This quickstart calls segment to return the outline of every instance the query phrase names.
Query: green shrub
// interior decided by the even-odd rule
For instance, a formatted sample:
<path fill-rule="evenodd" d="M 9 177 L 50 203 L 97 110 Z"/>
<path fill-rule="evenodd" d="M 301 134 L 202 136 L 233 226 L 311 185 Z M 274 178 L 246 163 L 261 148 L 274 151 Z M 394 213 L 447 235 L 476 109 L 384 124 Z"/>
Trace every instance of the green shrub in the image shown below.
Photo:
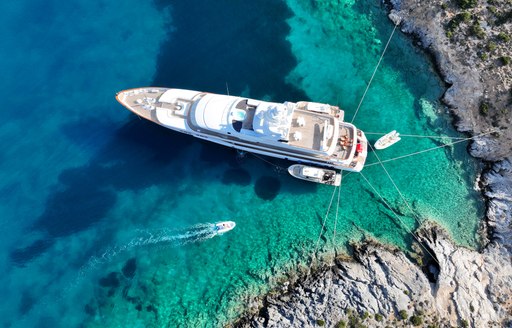
<path fill-rule="evenodd" d="M 466 11 L 460 14 L 460 16 L 462 21 L 466 23 L 468 23 L 471 19 L 472 15 L 468 12 Z"/>
<path fill-rule="evenodd" d="M 381 322 L 383 320 L 383 316 L 379 313 L 375 314 L 375 317 L 374 317 L 376 321 Z"/>
<path fill-rule="evenodd" d="M 465 328 L 469 327 L 469 324 L 467 320 L 463 319 L 461 321 L 461 326 Z"/>
<path fill-rule="evenodd" d="M 459 17 L 457 16 L 456 16 L 450 20 L 447 25 L 447 30 L 453 32 L 459 26 L 460 22 L 457 18 Z"/>
<path fill-rule="evenodd" d="M 364 312 L 361 317 L 361 318 L 363 321 L 367 319 L 369 317 L 369 313 L 368 312 Z"/>
<path fill-rule="evenodd" d="M 458 6 L 463 9 L 467 9 L 475 7 L 477 4 L 477 0 L 458 0 L 456 1 Z"/>
<path fill-rule="evenodd" d="M 512 60 L 511 61 L 511 57 L 507 56 L 504 56 L 500 57 L 500 59 L 503 65 L 508 65 L 510 64 Z"/>
<path fill-rule="evenodd" d="M 493 6 L 489 6 L 488 9 L 492 14 L 496 15 L 497 11 L 497 8 Z"/>
<path fill-rule="evenodd" d="M 506 23 L 512 21 L 512 10 L 508 11 L 508 12 L 498 15 L 496 22 L 497 25 L 501 25 Z"/>
<path fill-rule="evenodd" d="M 345 321 L 342 320 L 338 322 L 335 326 L 335 328 L 346 328 L 347 325 Z"/>
<path fill-rule="evenodd" d="M 441 6 L 442 9 L 445 10 L 449 7 L 448 6 L 446 3 L 442 3 Z"/>
<path fill-rule="evenodd" d="M 511 37 L 505 33 L 504 32 L 500 32 L 497 37 L 500 41 L 507 42 L 509 42 L 511 39 Z"/>
<path fill-rule="evenodd" d="M 473 311 L 475 310 L 473 305 L 471 304 L 469 308 L 471 312 L 475 312 Z"/>
<path fill-rule="evenodd" d="M 485 33 L 481 26 L 480 26 L 478 22 L 476 22 L 470 27 L 470 31 L 471 35 L 475 36 L 481 39 L 485 38 Z"/>
<path fill-rule="evenodd" d="M 318 326 L 325 326 L 325 321 L 320 319 L 317 319 L 316 322 Z"/>
<path fill-rule="evenodd" d="M 490 107 L 488 103 L 484 102 L 481 102 L 479 108 L 481 115 L 486 116 L 488 115 L 489 111 L 489 107 Z"/>
<path fill-rule="evenodd" d="M 352 328 L 360 328 L 367 327 L 361 323 L 359 316 L 355 315 L 351 315 L 347 318 L 349 319 L 348 326 Z"/>
<path fill-rule="evenodd" d="M 406 320 L 408 316 L 408 315 L 406 310 L 400 310 L 399 313 L 399 318 L 402 320 Z"/>
<path fill-rule="evenodd" d="M 422 325 L 423 321 L 422 317 L 417 315 L 414 315 L 410 317 L 410 321 L 414 326 L 418 326 Z"/>
<path fill-rule="evenodd" d="M 492 52 L 492 51 L 496 50 L 497 44 L 492 41 L 490 41 L 487 45 L 487 49 Z"/>
<path fill-rule="evenodd" d="M 487 54 L 482 52 L 482 54 L 481 52 L 479 56 L 483 61 L 484 59 L 484 61 L 488 59 L 488 55 Z"/>

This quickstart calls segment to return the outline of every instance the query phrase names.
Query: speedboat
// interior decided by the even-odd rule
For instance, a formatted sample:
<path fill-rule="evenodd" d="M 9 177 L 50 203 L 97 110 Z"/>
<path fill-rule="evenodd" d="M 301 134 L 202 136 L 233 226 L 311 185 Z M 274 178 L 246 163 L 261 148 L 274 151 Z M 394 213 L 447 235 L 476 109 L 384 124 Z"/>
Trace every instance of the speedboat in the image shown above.
<path fill-rule="evenodd" d="M 222 234 L 233 229 L 236 225 L 237 224 L 233 221 L 224 221 L 216 223 L 215 222 L 214 227 L 215 231 L 219 234 Z"/>
<path fill-rule="evenodd" d="M 393 130 L 385 135 L 378 139 L 374 146 L 375 146 L 375 148 L 379 150 L 387 148 L 391 146 L 402 139 L 399 137 L 399 133 L 395 130 Z"/>
<path fill-rule="evenodd" d="M 291 165 L 288 169 L 289 174 L 296 178 L 312 182 L 330 185 L 337 186 L 341 185 L 341 174 L 337 173 L 336 171 L 303 165 L 299 164 L 294 164 L 296 165 Z"/>
<path fill-rule="evenodd" d="M 115 98 L 124 106 L 141 117 L 172 130 L 239 150 L 313 165 L 358 172 L 362 170 L 367 156 L 367 140 L 365 134 L 350 123 L 344 121 L 344 112 L 337 107 L 326 104 L 304 101 L 279 103 L 229 95 L 222 95 L 190 90 L 148 87 L 120 91 Z"/>

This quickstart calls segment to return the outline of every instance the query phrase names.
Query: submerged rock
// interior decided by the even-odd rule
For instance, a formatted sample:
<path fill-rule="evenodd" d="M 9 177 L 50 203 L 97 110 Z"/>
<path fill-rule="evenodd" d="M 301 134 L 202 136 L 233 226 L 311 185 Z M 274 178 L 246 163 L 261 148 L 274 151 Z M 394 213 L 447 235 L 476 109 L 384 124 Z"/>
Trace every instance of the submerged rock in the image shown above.
<path fill-rule="evenodd" d="M 320 324 L 331 327 L 343 321 L 353 326 L 363 323 L 368 326 L 407 326 L 411 323 L 438 326 L 460 326 L 483 327 L 512 325 L 512 164 L 512 129 L 508 128 L 510 121 L 512 75 L 510 65 L 497 66 L 482 56 L 492 37 L 498 35 L 497 29 L 512 33 L 512 23 L 485 24 L 485 31 L 490 35 L 479 38 L 465 34 L 450 36 L 445 28 L 460 10 L 456 6 L 440 1 L 392 0 L 388 2 L 393 8 L 389 17 L 403 32 L 413 35 L 417 44 L 429 52 L 448 88 L 443 97 L 443 102 L 448 105 L 455 116 L 455 125 L 459 131 L 475 134 L 488 133 L 475 139 L 469 150 L 472 155 L 486 160 L 491 169 L 482 174 L 481 186 L 487 199 L 487 225 L 489 229 L 489 240 L 480 252 L 455 245 L 443 230 L 434 226 L 424 226 L 418 232 L 419 238 L 438 263 L 434 268 L 421 268 L 402 252 L 371 243 L 359 245 L 354 252 L 357 262 L 336 260 L 333 265 L 325 265 L 313 273 L 307 274 L 284 292 L 279 289 L 252 304 L 251 312 L 236 324 L 243 327 L 316 327 Z M 494 6 L 504 6 L 506 2 L 493 2 L 493 6 L 479 4 L 470 10 L 471 15 L 485 17 L 487 11 Z M 510 54 L 510 48 L 506 43 L 498 44 L 503 53 Z M 491 132 L 500 127 L 499 133 Z"/>
<path fill-rule="evenodd" d="M 111 272 L 106 276 L 102 278 L 99 279 L 99 285 L 103 287 L 116 288 L 120 286 L 120 274 L 117 272 Z"/>
<path fill-rule="evenodd" d="M 133 279 L 135 275 L 137 267 L 136 258 L 132 258 L 127 261 L 126 262 L 122 269 L 123 276 L 129 279 Z"/>
<path fill-rule="evenodd" d="M 322 321 L 328 326 L 334 326 L 342 321 L 375 326 L 397 326 L 397 320 L 408 320 L 412 323 L 422 322 L 426 325 L 487 327 L 492 326 L 504 326 L 512 324 L 512 264 L 511 260 L 512 240 L 512 165 L 510 159 L 493 164 L 493 168 L 482 175 L 482 185 L 488 198 L 488 223 L 492 230 L 491 239 L 481 252 L 454 245 L 443 229 L 431 223 L 422 226 L 416 233 L 423 246 L 424 253 L 429 255 L 435 266 L 426 263 L 423 268 L 400 251 L 370 241 L 354 246 L 354 260 L 336 260 L 333 265 L 325 265 L 313 272 L 308 273 L 291 285 L 277 289 L 263 298 L 252 302 L 250 313 L 235 324 L 240 327 L 315 327 Z"/>
<path fill-rule="evenodd" d="M 42 239 L 34 242 L 31 245 L 13 250 L 10 254 L 11 259 L 13 263 L 19 266 L 24 266 L 28 262 L 32 260 L 45 252 L 48 248 L 53 247 L 54 241 L 49 239 Z"/>
<path fill-rule="evenodd" d="M 264 200 L 273 200 L 278 194 L 281 187 L 280 181 L 276 178 L 268 176 L 260 177 L 256 182 L 255 187 L 255 192 L 257 196 Z"/>
<path fill-rule="evenodd" d="M 394 320 L 403 316 L 407 318 L 416 315 L 427 324 L 440 323 L 444 325 L 459 325 L 464 321 L 472 326 L 479 327 L 488 326 L 489 322 L 500 324 L 506 319 L 510 310 L 510 296 L 512 292 L 512 266 L 504 248 L 498 245 L 487 248 L 483 253 L 455 246 L 444 231 L 434 226 L 427 226 L 418 231 L 419 238 L 439 262 L 440 270 L 437 282 L 431 283 L 420 267 L 406 256 L 403 252 L 371 242 L 364 243 L 355 247 L 354 253 L 356 261 L 336 260 L 333 266 L 326 266 L 298 281 L 289 292 L 281 295 L 271 294 L 265 297 L 256 313 L 240 321 L 237 325 L 241 327 L 317 327 L 317 320 L 323 320 L 327 326 L 331 327 L 342 321 L 362 321 L 371 326 L 383 326 L 392 324 Z"/>

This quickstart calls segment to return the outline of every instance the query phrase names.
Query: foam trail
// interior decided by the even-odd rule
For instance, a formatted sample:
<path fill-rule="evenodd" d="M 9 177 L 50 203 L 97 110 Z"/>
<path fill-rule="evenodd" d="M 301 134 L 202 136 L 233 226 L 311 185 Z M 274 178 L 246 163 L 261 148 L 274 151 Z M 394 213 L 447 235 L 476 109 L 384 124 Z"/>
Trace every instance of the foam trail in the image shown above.
<path fill-rule="evenodd" d="M 44 313 L 48 307 L 52 306 L 58 301 L 64 299 L 70 295 L 73 291 L 91 271 L 114 260 L 115 257 L 126 251 L 139 247 L 161 246 L 162 247 L 175 247 L 187 244 L 201 242 L 214 237 L 219 234 L 213 223 L 201 223 L 182 229 L 170 229 L 166 228 L 153 230 L 137 230 L 137 236 L 126 243 L 107 248 L 101 255 L 91 257 L 86 264 L 81 267 L 76 278 L 60 291 L 59 297 L 50 299 L 44 298 L 40 300 L 41 306 L 37 309 L 37 313 Z"/>
<path fill-rule="evenodd" d="M 167 229 L 167 228 L 155 230 L 138 230 L 139 235 L 133 238 L 128 242 L 122 245 L 118 245 L 108 248 L 99 256 L 92 256 L 84 267 L 80 270 L 82 275 L 89 269 L 96 267 L 98 265 L 110 262 L 115 257 L 121 253 L 138 247 L 151 246 L 176 247 L 192 243 L 201 242 L 214 237 L 218 234 L 213 223 L 199 223 L 184 229 Z"/>

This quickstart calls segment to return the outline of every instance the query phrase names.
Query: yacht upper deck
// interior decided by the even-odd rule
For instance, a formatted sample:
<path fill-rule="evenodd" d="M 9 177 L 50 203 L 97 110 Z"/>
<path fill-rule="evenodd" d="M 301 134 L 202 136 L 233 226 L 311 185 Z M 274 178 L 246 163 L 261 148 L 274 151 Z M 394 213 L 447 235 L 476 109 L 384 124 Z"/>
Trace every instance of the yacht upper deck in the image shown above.
<path fill-rule="evenodd" d="M 189 90 L 158 88 L 140 88 L 121 91 L 115 96 L 119 102 L 141 117 L 172 129 L 223 144 L 227 144 L 242 149 L 251 149 L 271 156 L 301 160 L 314 160 L 333 167 L 358 171 L 362 170 L 367 154 L 367 141 L 364 133 L 351 124 L 343 121 L 343 113 L 338 107 L 310 102 L 291 102 L 277 103 L 232 96 L 218 95 Z"/>
<path fill-rule="evenodd" d="M 334 137 L 338 135 L 338 126 L 332 116 L 324 115 L 317 113 L 296 109 L 293 114 L 292 120 L 288 137 L 288 142 L 290 145 L 319 151 L 328 152 L 332 145 Z"/>

